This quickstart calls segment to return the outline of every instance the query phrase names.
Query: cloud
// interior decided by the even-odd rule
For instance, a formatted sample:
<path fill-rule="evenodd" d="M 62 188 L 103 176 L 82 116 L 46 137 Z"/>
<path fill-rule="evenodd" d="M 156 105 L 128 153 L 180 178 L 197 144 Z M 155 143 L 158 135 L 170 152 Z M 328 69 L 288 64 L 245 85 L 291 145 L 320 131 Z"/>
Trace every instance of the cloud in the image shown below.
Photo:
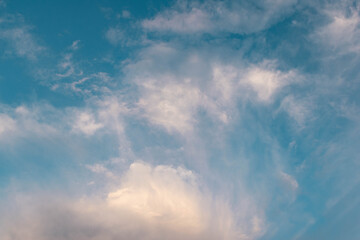
<path fill-rule="evenodd" d="M 125 10 L 123 10 L 121 14 L 121 17 L 124 18 L 131 18 L 131 13 L 129 11 Z"/>
<path fill-rule="evenodd" d="M 295 191 L 297 190 L 299 185 L 298 184 L 298 183 L 294 177 L 286 173 L 281 171 L 280 174 L 280 176 L 283 181 L 291 190 Z"/>
<path fill-rule="evenodd" d="M 6 3 L 5 0 L 0 0 L 0 7 L 6 7 Z"/>
<path fill-rule="evenodd" d="M 91 71 L 94 69 L 89 70 L 85 67 L 82 66 L 86 65 L 83 61 L 76 59 L 74 52 L 78 47 L 79 41 L 75 41 L 68 49 L 68 53 L 64 53 L 62 57 L 57 65 L 57 69 L 55 72 L 52 70 L 48 71 L 45 77 L 40 75 L 40 77 L 47 81 L 52 90 L 59 90 L 72 91 L 73 93 L 91 96 L 93 96 L 95 92 L 98 93 L 109 92 L 109 86 L 115 84 L 112 82 L 113 78 L 106 72 L 97 72 Z M 49 78 L 53 80 L 49 82 Z"/>
<path fill-rule="evenodd" d="M 17 137 L 36 136 L 48 137 L 58 133 L 58 129 L 56 129 L 54 123 L 49 123 L 48 121 L 44 121 L 46 111 L 54 111 L 51 107 L 47 105 L 39 106 L 31 108 L 22 105 L 15 108 L 11 108 L 4 106 L 0 109 L 3 113 L 0 114 L 0 140 L 2 143 L 11 142 Z"/>
<path fill-rule="evenodd" d="M 98 174 L 103 174 L 107 177 L 109 178 L 113 178 L 116 176 L 113 173 L 102 164 L 95 164 L 91 165 L 86 165 L 87 168 L 92 172 Z"/>
<path fill-rule="evenodd" d="M 150 30 L 161 31 L 172 31 L 178 33 L 189 33 L 206 32 L 211 31 L 212 25 L 211 27 L 211 22 L 210 17 L 207 13 L 200 9 L 193 8 L 187 12 L 168 12 L 162 15 L 157 15 L 154 19 L 150 20 L 145 20 L 143 23 L 143 27 Z"/>
<path fill-rule="evenodd" d="M 205 200 L 197 188 L 194 176 L 191 172 L 181 168 L 174 169 L 168 166 L 158 166 L 154 168 L 142 163 L 134 163 L 131 166 L 122 183 L 122 187 L 118 190 L 110 193 L 107 198 L 107 203 L 113 207 L 134 213 L 147 221 L 152 225 L 158 225 L 172 230 L 197 234 L 204 230 L 207 223 L 206 212 L 202 210 L 201 201 Z"/>
<path fill-rule="evenodd" d="M 124 117 L 131 115 L 132 113 L 125 101 L 120 98 L 112 97 L 108 97 L 103 99 L 96 102 L 95 105 L 97 106 L 96 111 L 97 118 L 99 122 L 103 125 L 110 131 L 115 134 L 119 137 L 124 135 L 125 129 L 125 124 Z"/>
<path fill-rule="evenodd" d="M 98 120 L 104 127 L 106 132 L 113 135 L 117 138 L 119 146 L 119 157 L 128 161 L 136 159 L 132 149 L 131 143 L 128 139 L 125 132 L 126 124 L 125 117 L 134 115 L 132 108 L 128 107 L 126 102 L 123 99 L 112 96 L 114 97 L 108 97 L 97 102 L 96 104 L 98 107 L 96 112 Z"/>
<path fill-rule="evenodd" d="M 171 133 L 178 133 L 186 135 L 194 131 L 199 124 L 199 113 L 204 111 L 211 120 L 223 124 L 230 124 L 233 115 L 236 115 L 236 103 L 251 101 L 258 104 L 271 104 L 281 90 L 286 86 L 295 83 L 299 77 L 295 70 L 283 71 L 279 70 L 275 61 L 266 60 L 256 64 L 243 63 L 226 64 L 212 59 L 200 52 L 190 50 L 179 52 L 169 44 L 154 44 L 141 51 L 137 60 L 128 64 L 126 68 L 127 80 L 135 84 L 139 93 L 139 98 L 137 104 L 139 114 L 153 124 L 161 126 Z"/>
<path fill-rule="evenodd" d="M 313 222 L 321 217 L 326 202 L 336 196 L 341 199 L 343 186 L 352 187 L 358 169 L 356 148 L 359 118 L 357 100 L 358 59 L 351 63 L 346 55 L 339 59 L 339 64 L 330 64 L 317 56 L 318 50 L 308 42 L 307 34 L 318 24 L 320 9 L 309 8 L 301 9 L 296 0 L 210 1 L 179 3 L 144 20 L 135 19 L 138 13 L 129 14 L 107 10 L 111 21 L 117 21 L 118 25 L 102 27 L 105 40 L 114 46 L 109 48 L 112 62 L 103 62 L 101 54 L 105 51 L 92 51 L 90 60 L 86 50 L 75 52 L 79 45 L 78 39 L 64 49 L 57 57 L 49 56 L 49 62 L 38 62 L 30 67 L 52 65 L 49 76 L 54 84 L 52 90 L 65 90 L 65 95 L 57 93 L 53 95 L 30 79 L 14 96 L 34 89 L 35 98 L 49 98 L 58 108 L 27 104 L 0 110 L 0 154 L 4 164 L 3 187 L 17 180 L 21 186 L 27 187 L 29 181 L 39 183 L 39 188 L 63 188 L 78 196 L 70 199 L 50 191 L 46 197 L 39 196 L 30 201 L 22 200 L 14 210 L 1 203 L 0 234 L 5 240 L 82 239 L 102 240 L 119 239 L 226 239 L 289 239 L 309 221 Z M 331 49 L 333 53 L 357 55 L 359 47 L 359 15 L 355 8 L 324 10 L 328 21 L 315 30 L 314 36 L 324 49 Z M 28 48 L 17 52 L 16 41 L 34 42 L 25 46 L 39 46 L 31 28 L 14 27 L 1 30 L 1 41 L 8 43 L 8 53 L 35 60 L 42 51 L 26 52 Z M 304 84 L 295 85 L 300 74 L 290 66 L 295 66 L 303 70 L 308 79 Z M 149 38 L 137 45 L 130 42 L 132 34 Z M 290 122 L 305 130 L 297 133 L 288 127 Z M 79 187 L 86 188 L 86 183 L 93 184 L 85 191 L 90 194 L 85 197 Z M 300 188 L 303 194 L 311 193 L 311 201 L 302 195 L 296 198 Z M 142 25 L 142 29 L 135 28 L 126 17 Z M 312 126 L 307 125 L 312 115 L 318 117 Z M 137 158 L 154 164 L 136 162 L 126 169 Z M 121 49 L 121 56 L 112 47 L 132 47 Z M 8 141 L 18 144 L 16 148 L 8 148 Z M 1 27 L 11 20 L 2 18 L 0 22 Z M 268 222 L 273 223 L 264 237 Z M 194 169 L 169 166 L 170 163 Z M 104 183 L 110 185 L 99 189 L 98 184 Z M 335 76 L 329 72 L 341 69 Z M 16 29 L 24 29 L 13 36 Z M 295 7 L 297 13 L 290 16 Z M 67 107 L 70 103 L 79 107 Z M 78 165 L 86 169 L 78 171 Z M 347 131 L 354 135 L 348 138 Z"/>
<path fill-rule="evenodd" d="M 79 46 L 80 40 L 77 40 L 73 42 L 70 47 L 71 50 L 75 51 L 79 49 Z"/>
<path fill-rule="evenodd" d="M 98 99 L 94 101 L 90 101 L 88 107 L 82 108 L 72 108 L 68 109 L 67 117 L 73 133 L 81 133 L 89 137 L 90 137 L 96 134 L 101 130 L 101 132 L 113 135 L 118 139 L 124 153 L 127 152 L 129 158 L 131 154 L 132 156 L 130 144 L 126 138 L 125 132 L 126 124 L 124 118 L 132 115 L 132 109 L 128 109 L 127 103 L 120 98 L 114 97 L 106 97 L 102 99 Z"/>
<path fill-rule="evenodd" d="M 100 72 L 91 74 L 82 77 L 80 76 L 84 74 L 81 71 L 79 76 L 73 75 L 75 76 L 70 76 L 71 78 L 70 82 L 66 83 L 62 85 L 66 90 L 70 89 L 71 90 L 75 93 L 92 96 L 95 93 L 104 93 L 110 92 L 109 88 L 108 88 L 112 83 L 112 77 L 107 74 L 108 73 L 102 72 Z M 53 86 L 54 87 L 56 86 L 57 89 L 61 85 L 57 84 Z M 82 78 L 78 79 L 77 78 L 77 77 L 81 77 Z"/>
<path fill-rule="evenodd" d="M 111 150 L 109 154 L 106 154 L 105 158 L 115 158 L 120 159 L 122 163 L 127 163 L 136 159 L 132 149 L 132 143 L 128 139 L 125 131 L 126 125 L 125 117 L 131 117 L 131 111 L 127 108 L 125 103 L 119 99 L 114 97 L 89 100 L 85 107 L 76 107 L 56 108 L 51 105 L 41 102 L 37 102 L 30 106 L 22 105 L 16 107 L 12 107 L 4 105 L 0 106 L 0 150 L 6 153 L 9 151 L 9 146 L 22 152 L 24 148 L 28 147 L 32 148 L 34 144 L 46 145 L 50 145 L 55 148 L 64 147 L 64 154 L 76 155 L 79 151 L 92 152 L 92 150 L 83 149 L 97 141 L 97 144 L 104 144 L 105 139 L 110 141 L 104 149 L 111 145 Z M 83 164 L 91 166 L 94 164 L 90 161 Z M 95 156 L 90 154 L 89 159 L 96 158 Z M 25 155 L 22 159 L 28 159 Z M 92 149 L 96 152 L 96 147 Z M 73 161 L 78 162 L 71 158 L 69 158 Z"/>
<path fill-rule="evenodd" d="M 103 127 L 103 124 L 96 122 L 93 115 L 91 113 L 85 112 L 80 112 L 76 118 L 75 124 L 73 125 L 73 129 L 74 131 L 78 131 L 85 134 L 89 136 L 94 134 L 95 132 Z"/>
<path fill-rule="evenodd" d="M 4 29 L 0 29 L 0 39 L 4 40 L 9 44 L 7 45 L 11 46 L 16 55 L 20 57 L 24 57 L 29 59 L 32 60 L 36 60 L 36 59 L 39 55 L 39 54 L 45 50 L 45 48 L 39 45 L 32 34 L 30 32 L 28 27 L 14 27 L 16 28 Z M 7 52 L 12 52 L 12 49 Z"/>
<path fill-rule="evenodd" d="M 73 55 L 72 53 L 68 53 L 64 55 L 62 60 L 61 61 L 58 65 L 59 70 L 63 73 L 57 73 L 56 76 L 60 78 L 66 78 L 74 75 L 78 75 L 78 76 L 82 75 L 82 71 L 81 70 L 77 70 L 75 65 L 73 62 L 72 57 L 73 59 Z"/>
<path fill-rule="evenodd" d="M 70 133 L 81 133 L 87 136 L 94 135 L 98 130 L 106 127 L 112 131 L 119 128 L 115 119 L 109 119 L 111 114 L 115 115 L 121 112 L 115 112 L 115 107 L 108 107 L 106 100 L 97 102 L 93 102 L 93 108 L 87 107 L 80 108 L 70 107 L 63 109 L 59 109 L 45 103 L 36 103 L 31 106 L 21 105 L 13 108 L 5 105 L 1 106 L 0 111 L 0 139 L 6 135 L 8 140 L 9 140 L 13 137 L 37 136 L 48 137 L 56 135 L 66 135 Z M 112 105 L 116 105 L 118 103 L 113 102 Z M 2 140 L 7 141 L 4 137 Z M 108 111 L 114 111 L 111 113 Z"/>
<path fill-rule="evenodd" d="M 180 167 L 176 168 L 164 165 L 153 167 L 145 163 L 137 162 L 131 165 L 129 169 L 122 178 L 119 188 L 109 192 L 105 198 L 98 197 L 84 198 L 77 200 L 68 200 L 57 197 L 36 198 L 32 200 L 21 199 L 16 203 L 17 211 L 5 211 L 6 218 L 2 218 L 2 227 L 0 232 L 3 239 L 8 240 L 24 239 L 33 240 L 43 240 L 47 239 L 60 240 L 85 239 L 83 240 L 130 239 L 191 239 L 195 240 L 212 239 L 236 240 L 241 239 L 253 239 L 260 234 L 263 223 L 262 217 L 255 212 L 253 216 L 241 225 L 236 221 L 229 205 L 221 199 L 217 199 L 202 187 L 197 176 L 192 172 Z"/>
<path fill-rule="evenodd" d="M 108 29 L 105 35 L 106 38 L 111 44 L 116 45 L 119 43 L 124 43 L 125 39 L 125 36 L 123 31 L 118 28 L 115 28 L 113 27 Z"/>
<path fill-rule="evenodd" d="M 114 46 L 127 47 L 136 47 L 141 46 L 148 41 L 146 39 L 144 34 L 132 25 L 130 24 L 124 25 L 126 24 L 117 24 L 119 25 L 109 27 L 105 33 L 105 38 L 110 44 Z M 130 18 L 130 14 L 128 17 L 120 16 L 120 14 L 118 14 L 118 18 L 122 18 L 126 19 Z"/>
<path fill-rule="evenodd" d="M 284 72 L 277 70 L 274 65 L 274 62 L 269 61 L 265 61 L 258 66 L 254 65 L 248 69 L 246 74 L 244 78 L 244 83 L 249 85 L 256 94 L 258 100 L 262 102 L 271 102 L 272 98 L 283 86 L 291 84 L 296 79 L 296 75 L 294 71 Z"/>
<path fill-rule="evenodd" d="M 325 9 L 324 11 L 329 20 L 327 24 L 318 28 L 314 35 L 312 36 L 315 41 L 320 42 L 329 48 L 343 54 L 351 53 L 360 51 L 360 45 L 358 40 L 360 37 L 360 24 L 359 7 L 354 7 L 348 2 L 344 0 L 343 4 L 334 4 Z"/>
<path fill-rule="evenodd" d="M 294 119 L 298 126 L 303 127 L 305 127 L 304 126 L 306 122 L 310 117 L 311 112 L 314 107 L 310 107 L 312 106 L 308 103 L 308 101 L 296 99 L 291 95 L 289 95 L 282 100 L 280 107 L 281 110 L 283 110 L 288 113 L 291 118 Z"/>
<path fill-rule="evenodd" d="M 234 1 L 208 1 L 204 3 L 196 2 L 182 2 L 178 1 L 173 7 L 158 14 L 153 19 L 147 19 L 142 22 L 142 26 L 147 30 L 161 32 L 169 32 L 181 34 L 206 33 L 217 34 L 227 32 L 245 34 L 261 31 L 288 14 L 292 12 L 292 9 L 297 2 L 296 0 L 281 0 L 277 1 L 254 1 L 252 4 L 242 3 Z"/>
<path fill-rule="evenodd" d="M 5 12 L 5 13 L 0 16 L 0 41 L 5 42 L 4 47 L 4 54 L 12 56 L 15 55 L 19 57 L 26 58 L 32 61 L 37 60 L 40 55 L 45 52 L 46 48 L 39 43 L 39 39 L 32 32 L 33 27 L 28 25 L 25 21 L 23 15 L 19 14 L 9 14 Z M 4 0 L 0 2 L 1 7 L 5 7 L 6 4 Z"/>
<path fill-rule="evenodd" d="M 170 132 L 175 130 L 183 133 L 191 131 L 192 127 L 195 122 L 194 116 L 196 113 L 198 107 L 201 103 L 201 91 L 190 84 L 183 83 L 177 83 L 171 79 L 171 76 L 164 76 L 164 82 L 157 78 L 156 82 L 150 79 L 146 80 L 142 85 L 143 90 L 143 94 L 138 103 L 140 108 L 144 109 L 144 116 L 149 119 L 149 121 L 155 124 L 163 126 Z"/>
<path fill-rule="evenodd" d="M 9 116 L 5 114 L 0 114 L 0 139 L 1 137 L 1 136 L 6 134 L 8 132 L 16 131 L 16 121 L 12 118 Z"/>

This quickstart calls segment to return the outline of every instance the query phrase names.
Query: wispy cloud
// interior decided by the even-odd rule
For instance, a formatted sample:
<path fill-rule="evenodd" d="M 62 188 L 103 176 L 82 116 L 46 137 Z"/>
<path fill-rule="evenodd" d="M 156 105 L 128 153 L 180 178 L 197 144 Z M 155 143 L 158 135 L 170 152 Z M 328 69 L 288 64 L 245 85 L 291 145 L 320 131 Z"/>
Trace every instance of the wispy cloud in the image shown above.
<path fill-rule="evenodd" d="M 0 29 L 0 39 L 5 40 L 11 48 L 6 52 L 9 54 L 13 53 L 20 57 L 24 57 L 30 60 L 36 60 L 39 54 L 40 54 L 46 49 L 38 44 L 34 37 L 30 32 L 30 29 L 27 27 L 15 27 L 17 28 L 5 29 Z"/>
<path fill-rule="evenodd" d="M 75 74 L 78 75 L 82 75 L 82 71 L 80 71 L 77 73 L 75 72 L 75 68 L 74 64 L 72 60 L 72 54 L 70 53 L 64 55 L 63 59 L 59 64 L 59 68 L 61 72 L 56 74 L 59 78 L 64 78 L 69 77 Z"/>
<path fill-rule="evenodd" d="M 169 6 L 144 3 L 144 12 L 126 6 L 102 8 L 103 15 L 91 14 L 98 24 L 76 31 L 84 23 L 74 18 L 71 26 L 59 23 L 60 35 L 46 24 L 40 24 L 39 29 L 30 27 L 19 14 L 0 17 L 0 39 L 4 50 L 3 64 L 9 67 L 1 77 L 0 84 L 13 90 L 1 96 L 1 100 L 8 101 L 8 94 L 15 97 L 0 106 L 0 178 L 0 213 L 0 234 L 5 240 L 22 239 L 38 240 L 53 239 L 186 239 L 195 240 L 212 239 L 239 240 L 305 238 L 318 221 L 336 206 L 342 205 L 347 193 L 359 183 L 357 144 L 359 140 L 358 67 L 359 9 L 353 1 L 318 2 L 289 0 L 211 1 L 178 1 Z M 45 75 L 29 76 L 19 70 L 13 77 L 11 71 L 17 71 L 19 58 L 25 58 L 30 68 Z M 53 49 L 46 51 L 34 33 L 34 28 L 49 40 L 58 39 L 49 44 Z M 90 2 L 86 11 L 76 13 L 86 18 L 92 7 Z M 14 197 L 9 192 L 12 184 L 19 186 Z M 9 82 L 17 76 L 24 85 Z M 21 199 L 25 188 L 28 193 L 26 199 Z M 43 189 L 44 193 L 38 194 L 34 188 Z M 49 61 L 41 57 L 45 50 Z M 354 199 L 347 209 L 353 210 Z M 5 55 L 15 56 L 9 62 Z"/>
<path fill-rule="evenodd" d="M 260 31 L 268 27 L 278 19 L 292 11 L 293 6 L 298 2 L 294 0 L 287 1 L 254 1 L 252 5 L 238 2 L 226 1 L 219 2 L 213 1 L 209 1 L 205 3 L 196 2 L 177 2 L 173 8 L 160 13 L 151 19 L 144 20 L 142 24 L 144 28 L 150 31 L 169 32 L 184 34 L 203 33 L 210 33 L 215 34 L 227 32 L 246 34 Z"/>
<path fill-rule="evenodd" d="M 244 78 L 244 82 L 249 85 L 256 94 L 259 101 L 264 102 L 270 102 L 275 94 L 283 87 L 290 84 L 294 83 L 297 79 L 295 71 L 283 72 L 276 70 L 274 62 L 269 61 L 265 61 L 258 66 L 253 66 L 249 68 Z"/>
<path fill-rule="evenodd" d="M 124 43 L 126 41 L 125 34 L 121 29 L 117 28 L 112 28 L 108 29 L 105 35 L 106 38 L 111 44 L 116 45 L 119 43 Z"/>
<path fill-rule="evenodd" d="M 279 111 L 280 110 L 282 110 L 288 113 L 291 118 L 294 119 L 298 126 L 301 128 L 305 127 L 306 123 L 306 121 L 312 118 L 312 111 L 316 108 L 307 100 L 302 99 L 300 100 L 296 99 L 291 95 L 284 98 L 281 103 Z"/>
<path fill-rule="evenodd" d="M 6 7 L 6 3 L 5 0 L 0 0 L 0 7 Z"/>
<path fill-rule="evenodd" d="M 275 61 L 264 61 L 257 64 L 250 64 L 244 63 L 236 65 L 222 64 L 218 61 L 206 59 L 201 55 L 190 51 L 182 53 L 183 57 L 176 60 L 172 59 L 179 51 L 167 44 L 154 44 L 143 50 L 139 55 L 139 60 L 126 66 L 129 80 L 135 82 L 140 92 L 140 96 L 137 104 L 140 109 L 140 113 L 153 124 L 162 126 L 169 132 L 176 132 L 184 134 L 192 132 L 194 128 L 198 123 L 198 112 L 204 110 L 217 121 L 227 125 L 234 113 L 237 102 L 245 102 L 250 101 L 262 104 L 271 104 L 281 89 L 298 81 L 299 77 L 295 70 L 285 71 L 278 70 Z M 165 66 L 172 61 L 176 61 L 178 66 Z M 175 75 L 167 72 L 172 71 L 179 73 Z M 185 72 L 178 69 L 192 69 Z M 163 61 L 164 65 L 154 65 Z"/>
<path fill-rule="evenodd" d="M 74 51 L 78 50 L 80 46 L 79 46 L 81 41 L 79 40 L 74 41 L 71 45 L 70 48 L 70 49 Z"/>
<path fill-rule="evenodd" d="M 0 136 L 9 132 L 16 131 L 16 121 L 12 118 L 9 116 L 5 114 L 1 114 L 0 117 Z"/>
<path fill-rule="evenodd" d="M 40 40 L 33 32 L 34 27 L 27 23 L 24 18 L 22 14 L 13 14 L 7 13 L 5 8 L 5 12 L 0 16 L 0 41 L 7 43 L 3 45 L 6 47 L 4 49 L 5 55 L 12 55 L 24 58 L 33 61 L 39 59 L 37 58 L 47 50 L 40 42 Z M 0 2 L 0 7 L 5 7 L 7 4 L 3 1 Z"/>
<path fill-rule="evenodd" d="M 100 123 L 97 123 L 94 117 L 91 113 L 84 112 L 80 112 L 76 118 L 75 126 L 74 124 L 73 129 L 74 131 L 78 131 L 85 134 L 86 135 L 93 135 L 97 130 L 102 128 L 104 126 Z"/>
<path fill-rule="evenodd" d="M 291 190 L 296 191 L 299 186 L 298 183 L 294 177 L 286 173 L 281 171 L 280 174 L 281 179 L 284 181 L 284 182 Z"/>
<path fill-rule="evenodd" d="M 36 107 L 30 108 L 26 106 L 19 106 L 15 108 L 4 107 L 4 105 L 0 111 L 2 112 L 0 120 L 2 124 L 0 130 L 0 141 L 4 143 L 12 143 L 15 138 L 20 137 L 43 137 L 47 138 L 59 132 L 52 123 L 44 120 L 45 116 L 44 112 L 54 110 L 50 107 L 52 106 L 44 105 L 41 107 Z"/>
<path fill-rule="evenodd" d="M 331 49 L 344 54 L 346 53 L 359 52 L 360 48 L 358 41 L 360 34 L 360 24 L 359 7 L 354 7 L 349 4 L 333 4 L 336 6 L 332 6 L 325 10 L 325 13 L 329 20 L 329 22 L 320 28 L 316 31 L 314 36 L 315 40 L 319 40 Z"/>

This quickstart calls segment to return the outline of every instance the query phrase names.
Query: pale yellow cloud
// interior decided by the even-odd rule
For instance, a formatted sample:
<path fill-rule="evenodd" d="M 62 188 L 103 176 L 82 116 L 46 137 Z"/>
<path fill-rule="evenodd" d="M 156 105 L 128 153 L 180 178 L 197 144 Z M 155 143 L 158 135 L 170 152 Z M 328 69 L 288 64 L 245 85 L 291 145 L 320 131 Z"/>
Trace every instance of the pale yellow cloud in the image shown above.
<path fill-rule="evenodd" d="M 241 218 L 231 211 L 231 207 L 226 200 L 212 194 L 200 183 L 200 179 L 192 172 L 181 167 L 176 168 L 164 165 L 154 167 L 145 163 L 138 162 L 132 164 L 129 169 L 123 176 L 119 186 L 110 192 L 104 197 L 88 197 L 76 200 L 69 200 L 59 197 L 38 198 L 31 200 L 22 199 L 15 208 L 19 210 L 6 212 L 2 219 L 0 233 L 3 240 L 79 240 L 101 240 L 122 239 L 165 240 L 169 239 L 180 240 L 186 239 L 193 240 L 225 240 L 254 239 L 262 233 L 264 220 L 259 212 L 250 210 L 256 208 L 251 201 L 244 196 L 244 204 L 239 204 L 247 207 L 241 210 Z"/>

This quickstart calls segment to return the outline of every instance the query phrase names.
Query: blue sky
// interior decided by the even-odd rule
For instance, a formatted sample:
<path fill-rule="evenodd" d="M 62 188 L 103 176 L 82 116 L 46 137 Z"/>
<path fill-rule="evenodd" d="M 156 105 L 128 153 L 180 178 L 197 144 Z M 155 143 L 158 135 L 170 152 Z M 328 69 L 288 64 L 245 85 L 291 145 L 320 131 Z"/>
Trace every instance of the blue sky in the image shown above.
<path fill-rule="evenodd" d="M 144 0 L 122 1 L 44 1 L 0 0 L 0 234 L 4 240 L 123 239 L 186 239 L 263 240 L 360 239 L 360 201 L 360 161 L 358 152 L 360 123 L 360 69 L 360 6 L 358 1 L 257 0 L 253 1 L 148 1 Z"/>

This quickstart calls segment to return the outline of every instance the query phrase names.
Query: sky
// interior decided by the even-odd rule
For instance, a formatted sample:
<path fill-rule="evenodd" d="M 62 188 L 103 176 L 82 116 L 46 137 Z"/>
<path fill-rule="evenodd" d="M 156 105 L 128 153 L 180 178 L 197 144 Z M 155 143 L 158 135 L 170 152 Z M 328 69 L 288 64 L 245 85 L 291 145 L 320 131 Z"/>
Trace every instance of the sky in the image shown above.
<path fill-rule="evenodd" d="M 76 0 L 49 1 L 0 0 L 0 235 L 2 240 L 139 240 L 313 240 L 360 239 L 360 154 L 360 24 L 360 2 L 343 0 L 225 0 L 221 1 L 181 0 Z"/>

